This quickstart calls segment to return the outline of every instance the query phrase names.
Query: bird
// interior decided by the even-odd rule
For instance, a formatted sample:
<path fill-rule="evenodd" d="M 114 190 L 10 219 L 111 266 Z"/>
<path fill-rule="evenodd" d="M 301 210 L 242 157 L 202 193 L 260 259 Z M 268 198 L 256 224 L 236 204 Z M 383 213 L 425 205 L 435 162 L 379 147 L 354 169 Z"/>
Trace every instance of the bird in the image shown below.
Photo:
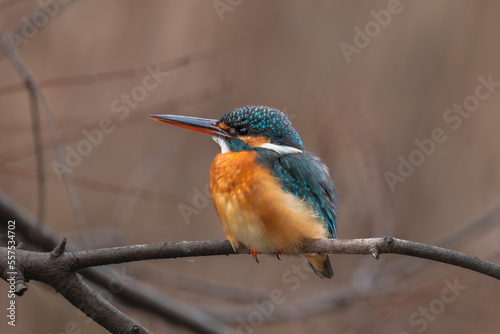
<path fill-rule="evenodd" d="M 312 239 L 337 237 L 338 197 L 327 166 L 314 154 L 305 150 L 302 140 L 286 114 L 274 108 L 262 106 L 247 106 L 228 111 L 219 120 L 177 115 L 155 114 L 148 117 L 160 122 L 210 135 L 220 145 L 221 151 L 215 158 L 210 169 L 210 191 L 215 208 L 227 238 L 235 251 L 242 246 L 249 248 L 254 259 L 259 262 L 257 253 L 275 253 L 279 260 L 282 254 L 300 254 L 302 246 Z M 304 255 L 314 272 L 321 278 L 333 278 L 333 270 L 327 253 L 305 253 Z"/>

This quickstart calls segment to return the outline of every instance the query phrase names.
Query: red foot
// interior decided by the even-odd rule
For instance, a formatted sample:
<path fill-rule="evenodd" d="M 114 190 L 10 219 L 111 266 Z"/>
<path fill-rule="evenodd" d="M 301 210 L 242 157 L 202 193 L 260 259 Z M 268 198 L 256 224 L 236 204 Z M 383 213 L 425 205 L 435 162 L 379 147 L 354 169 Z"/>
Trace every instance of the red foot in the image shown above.
<path fill-rule="evenodd" d="M 251 253 L 253 257 L 256 261 L 258 263 L 259 263 L 258 256 L 257 258 L 257 253 L 254 249 L 250 249 Z"/>
<path fill-rule="evenodd" d="M 280 255 L 282 255 L 283 251 L 281 250 L 276 250 L 277 258 L 279 260 L 281 260 Z"/>

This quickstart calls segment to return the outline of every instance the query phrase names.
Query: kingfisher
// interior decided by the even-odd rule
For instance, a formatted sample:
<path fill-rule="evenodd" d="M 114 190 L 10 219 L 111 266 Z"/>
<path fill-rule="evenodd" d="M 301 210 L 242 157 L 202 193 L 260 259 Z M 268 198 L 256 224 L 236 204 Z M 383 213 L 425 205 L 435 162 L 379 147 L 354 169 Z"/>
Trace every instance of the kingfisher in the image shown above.
<path fill-rule="evenodd" d="M 277 109 L 261 106 L 247 106 L 229 111 L 218 120 L 176 115 L 149 115 L 153 120 L 210 135 L 220 145 L 221 151 L 215 158 L 210 169 L 210 190 L 214 205 L 226 236 L 235 251 L 241 246 L 249 248 L 254 259 L 258 262 L 257 253 L 276 252 L 278 259 L 282 253 L 291 254 L 301 254 L 301 247 L 311 239 L 322 238 L 335 238 L 338 213 L 337 195 L 327 167 L 316 155 L 304 150 L 303 143 L 298 133 L 293 127 L 287 115 Z M 332 278 L 333 271 L 327 254 L 317 253 L 304 254 L 314 272 L 321 278 Z"/>

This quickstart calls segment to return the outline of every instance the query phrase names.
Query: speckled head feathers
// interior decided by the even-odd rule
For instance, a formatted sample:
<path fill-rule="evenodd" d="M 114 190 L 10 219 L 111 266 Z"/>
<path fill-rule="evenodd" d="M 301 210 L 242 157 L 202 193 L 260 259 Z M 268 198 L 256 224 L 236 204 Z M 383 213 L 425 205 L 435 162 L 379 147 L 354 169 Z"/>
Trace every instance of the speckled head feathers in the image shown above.
<path fill-rule="evenodd" d="M 287 116 L 279 110 L 267 107 L 259 106 L 247 106 L 230 111 L 223 116 L 217 124 L 231 135 L 236 137 L 241 136 L 262 136 L 268 138 L 272 144 L 294 147 L 303 150 L 303 144 L 299 135 L 292 125 Z"/>

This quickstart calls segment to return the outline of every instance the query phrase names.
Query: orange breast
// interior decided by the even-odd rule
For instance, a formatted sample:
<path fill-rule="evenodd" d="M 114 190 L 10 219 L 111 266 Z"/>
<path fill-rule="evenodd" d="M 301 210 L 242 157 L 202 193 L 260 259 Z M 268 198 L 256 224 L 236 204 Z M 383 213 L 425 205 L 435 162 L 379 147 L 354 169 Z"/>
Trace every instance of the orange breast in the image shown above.
<path fill-rule="evenodd" d="M 297 252 L 304 241 L 313 238 L 323 238 L 328 235 L 327 230 L 308 203 L 291 194 L 284 191 L 268 169 L 263 167 L 256 162 L 256 153 L 252 151 L 244 151 L 242 152 L 229 152 L 217 155 L 210 170 L 210 187 L 214 204 L 227 237 L 235 249 L 241 244 L 259 251 L 269 251 L 282 250 L 286 252 Z"/>

